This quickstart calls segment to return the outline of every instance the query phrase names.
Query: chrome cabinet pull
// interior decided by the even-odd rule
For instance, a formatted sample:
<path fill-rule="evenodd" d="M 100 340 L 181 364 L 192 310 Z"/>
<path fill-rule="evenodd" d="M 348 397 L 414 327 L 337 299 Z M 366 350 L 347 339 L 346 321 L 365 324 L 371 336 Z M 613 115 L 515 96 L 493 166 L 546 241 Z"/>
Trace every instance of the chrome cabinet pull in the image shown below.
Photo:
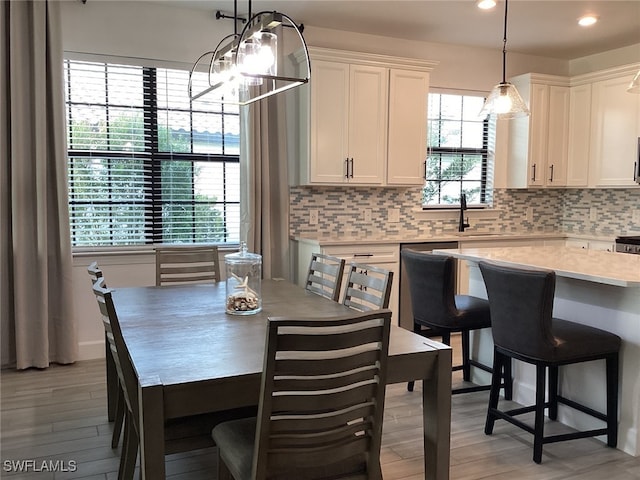
<path fill-rule="evenodd" d="M 349 179 L 349 158 L 346 158 L 345 161 L 345 169 L 346 173 L 345 174 L 345 178 Z"/>
<path fill-rule="evenodd" d="M 536 180 L 536 164 L 533 164 L 532 169 L 532 176 L 531 180 L 534 181 Z"/>
<path fill-rule="evenodd" d="M 426 159 L 423 163 L 424 170 L 424 174 L 423 177 L 425 181 L 427 178 L 427 162 Z"/>
<path fill-rule="evenodd" d="M 350 178 L 353 178 L 354 176 L 354 161 L 353 156 L 350 160 L 351 164 L 351 171 Z"/>
<path fill-rule="evenodd" d="M 554 167 L 553 163 L 550 167 L 550 176 L 549 181 L 552 182 L 553 182 L 554 171 Z"/>

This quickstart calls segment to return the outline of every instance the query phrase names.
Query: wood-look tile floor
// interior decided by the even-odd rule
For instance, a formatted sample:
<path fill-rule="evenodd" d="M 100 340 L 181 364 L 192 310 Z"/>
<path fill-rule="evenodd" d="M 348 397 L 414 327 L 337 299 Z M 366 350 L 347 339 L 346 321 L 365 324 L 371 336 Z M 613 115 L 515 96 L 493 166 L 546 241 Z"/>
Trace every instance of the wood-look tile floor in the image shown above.
<path fill-rule="evenodd" d="M 49 369 L 20 371 L 6 370 L 1 371 L 1 464 L 0 478 L 44 480 L 55 479 L 116 480 L 120 452 L 110 447 L 112 425 L 106 420 L 106 393 L 103 360 L 80 361 L 73 366 L 53 366 Z M 452 403 L 451 480 L 493 479 L 500 480 L 640 480 L 640 460 L 608 447 L 594 438 L 546 445 L 541 466 L 532 462 L 532 440 L 530 435 L 504 422 L 497 421 L 493 436 L 484 435 L 483 428 L 488 392 L 454 395 Z M 416 480 L 424 478 L 422 453 L 421 400 L 421 384 L 417 383 L 414 393 L 407 392 L 406 385 L 389 385 L 387 394 L 381 458 L 385 480 Z M 188 453 L 167 456 L 167 476 L 173 480 L 215 479 L 216 464 L 215 449 L 211 448 Z M 33 460 L 26 472 L 8 471 L 20 465 L 19 460 Z M 76 471 L 48 472 L 45 468 L 52 465 L 58 469 Z M 560 428 L 553 421 L 548 428 Z"/>

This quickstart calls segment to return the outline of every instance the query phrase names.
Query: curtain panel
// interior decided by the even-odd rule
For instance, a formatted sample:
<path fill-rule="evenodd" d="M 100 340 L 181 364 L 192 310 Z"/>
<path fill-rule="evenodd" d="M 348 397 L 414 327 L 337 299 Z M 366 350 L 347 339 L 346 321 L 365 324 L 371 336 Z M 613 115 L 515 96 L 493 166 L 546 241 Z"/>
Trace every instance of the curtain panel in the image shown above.
<path fill-rule="evenodd" d="M 0 163 L 0 310 L 2 366 L 14 366 L 19 369 L 32 367 L 45 368 L 52 362 L 64 364 L 74 362 L 77 357 L 76 329 L 72 311 L 72 260 L 69 227 L 67 187 L 62 48 L 58 2 L 37 0 L 13 1 L 2 0 L 0 14 L 0 116 Z"/>
<path fill-rule="evenodd" d="M 287 94 L 278 94 L 241 108 L 240 193 L 240 240 L 247 242 L 248 250 L 263 255 L 263 278 L 283 278 L 291 281 L 289 253 L 289 197 L 288 176 L 286 106 Z"/>

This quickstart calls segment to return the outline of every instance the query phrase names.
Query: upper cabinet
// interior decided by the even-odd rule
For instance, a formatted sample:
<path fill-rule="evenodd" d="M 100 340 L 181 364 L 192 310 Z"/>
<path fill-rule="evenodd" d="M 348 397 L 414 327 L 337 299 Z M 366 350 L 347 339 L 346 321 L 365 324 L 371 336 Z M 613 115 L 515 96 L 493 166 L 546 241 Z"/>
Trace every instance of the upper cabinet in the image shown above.
<path fill-rule="evenodd" d="M 627 93 L 626 89 L 639 68 L 639 63 L 578 76 L 571 79 L 571 125 L 568 185 L 575 186 L 602 187 L 622 187 L 639 186 L 634 180 L 634 168 L 638 159 L 638 140 L 640 136 L 640 95 Z"/>
<path fill-rule="evenodd" d="M 637 185 L 634 181 L 634 166 L 638 159 L 638 138 L 640 138 L 640 96 L 626 92 L 630 80 L 639 68 L 635 67 L 631 74 L 617 75 L 611 78 L 592 83 L 592 98 L 591 149 L 589 168 L 589 183 L 596 187 L 619 186 L 630 186 Z"/>
<path fill-rule="evenodd" d="M 509 161 L 508 186 L 512 188 L 551 187 L 560 187 L 566 185 L 568 151 L 569 147 L 569 79 L 564 77 L 530 73 L 511 79 L 530 109 L 530 116 L 509 120 L 509 145 L 508 149 Z"/>
<path fill-rule="evenodd" d="M 300 88 L 298 111 L 299 126 L 297 167 L 300 184 L 409 185 L 422 185 L 426 155 L 427 101 L 430 72 L 435 64 L 426 61 L 317 48 L 309 49 L 312 69 L 309 85 Z"/>

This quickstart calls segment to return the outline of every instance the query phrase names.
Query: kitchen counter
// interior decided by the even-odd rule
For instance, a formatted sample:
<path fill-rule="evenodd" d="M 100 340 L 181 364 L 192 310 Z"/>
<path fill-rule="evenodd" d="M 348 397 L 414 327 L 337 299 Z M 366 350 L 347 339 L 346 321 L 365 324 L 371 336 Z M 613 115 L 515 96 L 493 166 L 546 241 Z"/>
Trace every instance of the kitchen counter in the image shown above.
<path fill-rule="evenodd" d="M 317 244 L 322 247 L 329 246 L 338 246 L 358 244 L 405 244 L 416 243 L 463 242 L 494 240 L 538 240 L 559 239 L 564 240 L 568 235 L 564 233 L 553 232 L 531 233 L 526 232 L 518 233 L 508 233 L 486 232 L 466 231 L 468 232 L 452 232 L 429 236 L 413 237 L 409 235 L 380 236 L 345 234 L 344 236 L 326 235 L 320 234 L 316 236 L 292 236 L 291 239 L 300 242 Z"/>
<path fill-rule="evenodd" d="M 546 269 L 555 271 L 557 276 L 623 287 L 640 287 L 640 255 L 635 255 L 602 251 L 557 246 L 531 247 L 524 246 L 520 247 L 484 248 L 470 248 L 437 250 L 433 253 L 448 254 L 466 260 L 476 261 L 487 260 L 511 265 Z"/>
<path fill-rule="evenodd" d="M 554 246 L 528 247 L 515 247 L 439 249 L 433 253 L 450 255 L 466 261 L 469 267 L 469 293 L 486 299 L 486 289 L 477 263 L 484 260 L 515 266 L 550 269 L 556 271 L 556 286 L 553 311 L 555 317 L 603 329 L 619 335 L 622 339 L 620 363 L 620 402 L 618 448 L 634 456 L 640 456 L 640 353 L 640 255 Z M 566 397 L 586 400 L 588 406 L 600 411 L 605 411 L 604 362 L 586 362 L 561 368 L 569 373 L 563 375 L 561 370 L 561 390 Z M 524 405 L 532 404 L 535 390 L 535 367 L 516 361 L 514 365 L 514 400 Z M 471 339 L 472 356 L 490 365 L 493 347 L 490 328 L 476 332 Z M 558 418 L 562 423 L 581 429 L 601 427 L 600 422 L 566 407 L 561 407 Z M 487 383 L 487 378 L 476 372 L 476 381 Z"/>

